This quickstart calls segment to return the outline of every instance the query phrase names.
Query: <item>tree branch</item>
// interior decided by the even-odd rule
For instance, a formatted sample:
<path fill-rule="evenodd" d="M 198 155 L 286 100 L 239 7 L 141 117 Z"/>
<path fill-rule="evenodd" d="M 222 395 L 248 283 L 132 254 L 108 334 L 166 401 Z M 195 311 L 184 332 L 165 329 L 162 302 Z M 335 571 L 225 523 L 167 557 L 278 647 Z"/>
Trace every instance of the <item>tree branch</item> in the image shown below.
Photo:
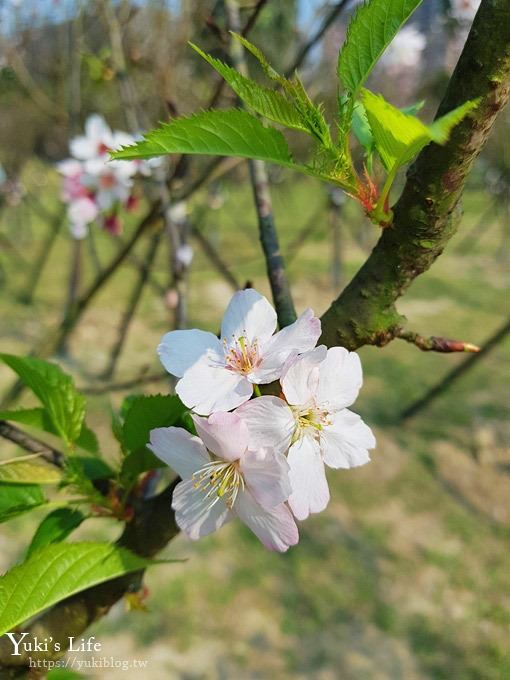
<path fill-rule="evenodd" d="M 505 339 L 510 332 L 510 320 L 507 320 L 483 345 L 479 352 L 471 356 L 459 364 L 454 368 L 442 379 L 435 385 L 428 390 L 424 396 L 420 398 L 403 411 L 400 417 L 400 421 L 405 420 L 415 415 L 426 407 L 433 400 L 444 392 L 459 378 L 469 370 L 478 364 L 482 358 L 486 356 L 500 343 Z"/>
<path fill-rule="evenodd" d="M 394 224 L 385 230 L 369 258 L 350 283 L 322 317 L 323 329 L 322 342 L 329 346 L 342 345 L 352 350 L 366 344 L 383 346 L 394 338 L 404 323 L 396 309 L 395 302 L 419 275 L 428 270 L 455 232 L 461 216 L 460 201 L 468 173 L 490 134 L 497 116 L 510 97 L 510 27 L 508 0 L 483 0 L 438 113 L 439 117 L 466 101 L 480 98 L 480 104 L 474 112 L 456 127 L 446 146 L 432 144 L 425 148 L 408 172 L 407 183 L 394 209 Z"/>
<path fill-rule="evenodd" d="M 280 327 L 285 327 L 293 323 L 297 319 L 283 258 L 280 249 L 279 241 L 274 219 L 266 167 L 263 161 L 255 160 L 248 160 L 250 176 L 257 214 L 260 239 L 266 262 L 266 268 L 275 307 Z M 234 67 L 244 76 L 248 76 L 243 48 L 238 41 L 231 41 L 231 56 Z M 239 32 L 239 8 L 237 0 L 225 0 L 230 29 L 235 32 Z"/>
<path fill-rule="evenodd" d="M 135 592 L 140 589 L 143 572 L 137 572 L 104 583 L 77 594 L 59 603 L 23 629 L 28 635 L 29 639 L 36 637 L 43 640 L 53 638 L 50 650 L 57 641 L 61 646 L 61 652 L 25 652 L 18 656 L 12 656 L 12 644 L 4 635 L 0 640 L 0 677 L 29 677 L 24 669 L 28 666 L 30 658 L 37 660 L 55 660 L 63 656 L 66 652 L 70 636 L 79 637 L 93 622 L 107 613 L 112 606 L 128 592 Z M 171 510 L 171 501 L 174 488 L 180 480 L 176 479 L 170 486 L 157 496 L 145 501 L 139 500 L 135 507 L 134 519 L 127 524 L 117 543 L 122 546 L 144 557 L 152 557 L 165 547 L 178 532 Z M 13 666 L 20 667 L 21 672 L 8 670 Z"/>
<path fill-rule="evenodd" d="M 433 351 L 441 353 L 466 352 L 475 353 L 479 352 L 480 348 L 473 344 L 460 341 L 451 340 L 441 337 L 434 336 L 426 337 L 422 336 L 417 333 L 401 329 L 394 334 L 396 338 L 402 339 L 417 346 L 421 351 Z"/>
<path fill-rule="evenodd" d="M 64 458 L 64 454 L 57 449 L 26 433 L 16 426 L 4 420 L 0 420 L 0 437 L 4 438 L 16 444 L 28 452 L 38 454 L 48 462 L 58 467 L 62 467 Z"/>

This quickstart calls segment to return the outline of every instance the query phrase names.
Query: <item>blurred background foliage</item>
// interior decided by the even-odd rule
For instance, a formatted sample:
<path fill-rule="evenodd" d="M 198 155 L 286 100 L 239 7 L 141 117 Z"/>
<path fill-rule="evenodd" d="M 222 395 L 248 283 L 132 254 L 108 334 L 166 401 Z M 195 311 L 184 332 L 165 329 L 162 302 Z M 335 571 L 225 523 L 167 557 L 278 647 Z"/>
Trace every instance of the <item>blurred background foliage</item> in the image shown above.
<path fill-rule="evenodd" d="M 368 347 L 361 350 L 366 379 L 358 410 L 375 427 L 379 442 L 371 464 L 361 469 L 329 474 L 333 500 L 325 513 L 306 522 L 299 547 L 282 557 L 268 554 L 244 528 L 234 524 L 195 546 L 179 536 L 165 552 L 189 561 L 148 574 L 148 611 L 125 612 L 125 602 L 89 631 L 103 642 L 103 651 L 116 657 L 148 659 L 151 678 L 306 678 L 354 680 L 442 679 L 468 680 L 509 678 L 510 473 L 508 379 L 510 346 L 507 339 L 416 416 L 402 421 L 401 412 L 465 358 L 425 353 L 397 340 L 383 350 Z M 210 0 L 83 1 L 5 0 L 0 7 L 0 165 L 0 329 L 3 351 L 28 354 L 61 319 L 72 248 L 65 226 L 60 227 L 27 305 L 27 290 L 46 238 L 61 210 L 56 162 L 67 156 L 69 139 L 80 132 L 89 113 L 100 112 L 114 128 L 128 128 L 112 52 L 106 10 L 113 9 L 120 25 L 128 75 L 133 86 L 138 117 L 146 130 L 170 115 L 188 113 L 205 106 L 217 86 L 216 74 L 186 46 L 189 39 L 224 60 L 228 49 L 223 3 Z M 415 331 L 482 344 L 508 318 L 510 122 L 507 110 L 471 176 L 461 228 L 432 270 L 419 279 L 398 305 Z M 168 391 L 155 355 L 157 340 L 171 326 L 172 310 L 168 294 L 171 252 L 160 247 L 117 367 L 118 390 L 101 383 L 137 268 L 131 260 L 121 267 L 84 315 L 60 361 L 88 391 L 92 423 L 100 435 L 104 456 L 114 455 L 107 413 L 130 391 Z M 360 266 L 379 235 L 354 204 L 344 205 L 312 180 L 273 170 L 271 176 L 275 215 L 299 311 L 310 305 L 320 315 Z M 424 119 L 432 117 L 469 29 L 469 3 L 427 0 L 413 17 L 406 37 L 373 73 L 371 87 L 402 107 L 425 99 Z M 187 209 L 190 224 L 206 236 L 241 286 L 248 281 L 268 295 L 246 168 L 240 164 L 191 196 Z M 267 1 L 249 36 L 285 72 L 334 5 L 316 0 Z M 215 330 L 232 289 L 192 230 L 190 241 L 196 253 L 186 280 L 188 324 Z M 331 25 L 300 69 L 311 94 L 332 111 L 337 97 L 336 58 L 354 2 L 350 2 Z M 0 535 L 0 569 L 20 557 L 39 518 L 30 516 L 3 526 Z M 119 246 L 106 232 L 94 230 L 94 252 L 103 266 Z M 92 521 L 77 532 L 80 537 L 115 538 L 119 526 Z M 87 247 L 83 263 L 83 281 L 93 280 L 98 264 Z M 124 378 L 155 376 L 152 381 L 122 390 Z M 133 233 L 142 209 L 126 217 L 126 235 Z M 226 87 L 218 104 L 230 106 L 236 101 Z M 246 21 L 255 6 L 253 0 L 245 1 L 242 15 Z M 107 677 L 137 677 L 133 672 L 111 670 Z M 12 376 L 2 365 L 0 379 L 6 389 Z M 193 159 L 190 172 L 197 174 L 205 161 Z M 17 452 L 2 442 L 2 458 Z M 142 197 L 142 208 L 151 200 L 149 190 Z"/>

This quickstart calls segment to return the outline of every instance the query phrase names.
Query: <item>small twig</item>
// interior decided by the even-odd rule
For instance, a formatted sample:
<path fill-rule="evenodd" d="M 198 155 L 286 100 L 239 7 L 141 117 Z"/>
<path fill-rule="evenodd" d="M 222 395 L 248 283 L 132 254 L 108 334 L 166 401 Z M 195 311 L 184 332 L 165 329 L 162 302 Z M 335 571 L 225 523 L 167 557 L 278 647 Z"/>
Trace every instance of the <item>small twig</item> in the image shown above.
<path fill-rule="evenodd" d="M 273 214 L 269 185 L 265 164 L 261 161 L 255 160 L 248 160 L 252 187 L 257 213 L 259 229 L 259 235 L 266 261 L 266 267 L 278 320 L 280 327 L 288 326 L 296 320 L 296 314 L 281 252 Z M 231 41 L 231 56 L 234 67 L 244 76 L 248 75 L 243 49 L 238 41 Z M 240 24 L 238 0 L 226 0 L 226 6 L 229 24 L 231 30 L 238 33 Z"/>
<path fill-rule="evenodd" d="M 162 232 L 158 231 L 151 238 L 145 259 L 139 271 L 139 276 L 134 285 L 125 310 L 118 328 L 117 339 L 111 351 L 108 364 L 103 374 L 104 379 L 110 379 L 114 373 L 128 334 L 130 326 L 139 303 L 144 289 L 148 281 L 149 274 L 161 240 Z"/>
<path fill-rule="evenodd" d="M 88 395 L 100 395 L 111 392 L 127 390 L 146 384 L 163 381 L 163 380 L 168 379 L 168 372 L 154 374 L 144 375 L 129 379 L 121 382 L 109 383 L 95 386 L 95 385 L 84 386 L 79 388 L 79 391 Z"/>
<path fill-rule="evenodd" d="M 0 437 L 4 438 L 14 443 L 33 454 L 43 457 L 46 461 L 60 468 L 63 466 L 64 454 L 60 451 L 36 438 L 26 433 L 16 426 L 4 420 L 0 420 Z"/>
<path fill-rule="evenodd" d="M 198 225 L 192 225 L 192 235 L 198 242 L 211 263 L 215 266 L 217 270 L 223 277 L 227 283 L 231 286 L 234 291 L 240 290 L 242 287 L 240 283 L 232 272 L 227 264 L 223 260 L 213 244 L 202 231 Z"/>
<path fill-rule="evenodd" d="M 267 2 L 267 0 L 258 0 L 258 1 L 252 13 L 241 31 L 241 36 L 246 37 L 254 26 L 261 11 Z M 212 95 L 208 105 L 206 108 L 211 108 L 215 107 L 224 89 L 226 82 L 222 77 L 218 82 L 215 90 Z"/>
<path fill-rule="evenodd" d="M 302 46 L 294 60 L 285 73 L 285 77 L 290 77 L 294 72 L 304 61 L 308 54 L 321 39 L 343 10 L 347 8 L 351 0 L 342 0 L 333 6 L 328 14 L 324 19 L 321 25 L 313 36 Z"/>
<path fill-rule="evenodd" d="M 401 329 L 395 334 L 395 338 L 399 338 L 415 345 L 422 351 L 432 351 L 442 353 L 464 352 L 477 353 L 481 351 L 479 347 L 473 344 L 461 341 L 452 340 L 441 337 L 434 336 L 426 337 L 422 336 L 417 333 Z"/>
<path fill-rule="evenodd" d="M 400 418 L 401 422 L 415 415 L 426 407 L 438 396 L 444 392 L 465 373 L 476 365 L 482 358 L 486 356 L 500 343 L 501 343 L 510 332 L 510 320 L 507 320 L 484 344 L 478 353 L 474 354 L 458 365 L 452 370 L 438 383 L 432 387 L 420 398 L 413 403 L 401 413 Z"/>

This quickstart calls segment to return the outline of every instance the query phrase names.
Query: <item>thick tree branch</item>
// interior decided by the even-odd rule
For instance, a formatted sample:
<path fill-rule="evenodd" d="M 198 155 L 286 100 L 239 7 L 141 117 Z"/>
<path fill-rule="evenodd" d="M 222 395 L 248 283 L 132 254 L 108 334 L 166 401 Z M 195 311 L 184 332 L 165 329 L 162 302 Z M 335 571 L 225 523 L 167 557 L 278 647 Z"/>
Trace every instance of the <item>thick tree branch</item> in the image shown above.
<path fill-rule="evenodd" d="M 323 327 L 322 342 L 329 346 L 342 345 L 352 350 L 366 344 L 382 346 L 391 341 L 403 325 L 403 320 L 396 310 L 395 303 L 417 276 L 428 270 L 441 253 L 456 230 L 460 219 L 460 200 L 468 173 L 488 138 L 498 114 L 510 97 L 510 28 L 508 0 L 483 0 L 438 113 L 439 117 L 468 100 L 481 99 L 475 112 L 456 127 L 449 142 L 444 147 L 432 144 L 425 148 L 411 168 L 402 195 L 394 209 L 394 224 L 385 230 L 369 258 L 347 287 L 322 317 Z"/>

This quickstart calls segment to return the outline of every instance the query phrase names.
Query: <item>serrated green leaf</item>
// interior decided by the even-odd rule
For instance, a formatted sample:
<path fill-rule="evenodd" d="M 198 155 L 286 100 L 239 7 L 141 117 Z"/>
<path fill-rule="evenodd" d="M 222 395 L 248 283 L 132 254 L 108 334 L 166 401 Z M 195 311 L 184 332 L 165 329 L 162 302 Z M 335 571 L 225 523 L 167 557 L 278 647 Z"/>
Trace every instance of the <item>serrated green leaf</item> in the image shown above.
<path fill-rule="evenodd" d="M 45 609 L 70 596 L 92 586 L 129 573 L 144 569 L 153 562 L 140 557 L 123 548 L 103 543 L 63 543 L 50 545 L 35 552 L 23 563 L 13 568 L 0 578 L 0 635 L 4 634 Z"/>
<path fill-rule="evenodd" d="M 389 172 L 411 160 L 418 151 L 430 141 L 430 134 L 427 127 L 416 117 L 407 115 L 386 101 L 381 95 L 377 95 L 367 90 L 363 90 L 363 103 L 373 135 L 376 148 L 387 171 Z"/>
<path fill-rule="evenodd" d="M 35 458 L 28 460 L 13 460 L 7 463 L 0 462 L 0 482 L 12 484 L 58 484 L 62 478 L 62 472 L 55 466 L 45 463 L 44 461 Z"/>
<path fill-rule="evenodd" d="M 453 128 L 476 106 L 478 102 L 468 102 L 427 126 L 414 116 L 409 115 L 390 104 L 381 95 L 377 95 L 367 90 L 363 90 L 362 97 L 368 120 L 372 130 L 376 148 L 387 171 L 393 173 L 401 166 L 411 161 L 422 148 L 432 141 L 441 144 L 446 143 Z"/>
<path fill-rule="evenodd" d="M 339 54 L 337 72 L 345 89 L 354 94 L 358 91 L 385 50 L 403 25 L 419 5 L 422 0 L 369 0 L 357 9 L 348 27 L 346 39 Z"/>
<path fill-rule="evenodd" d="M 332 149 L 332 143 L 330 129 L 324 117 L 322 106 L 314 104 L 308 95 L 296 71 L 292 80 L 280 75 L 268 62 L 260 49 L 251 43 L 244 37 L 232 32 L 232 36 L 241 42 L 244 47 L 257 58 L 267 76 L 280 85 L 293 102 L 293 109 L 298 115 L 301 125 L 300 129 L 311 135 L 323 146 L 328 149 Z"/>
<path fill-rule="evenodd" d="M 33 537 L 27 552 L 28 559 L 34 552 L 52 544 L 64 541 L 70 534 L 75 529 L 87 518 L 78 509 L 63 507 L 55 510 L 49 514 L 42 520 Z"/>
<path fill-rule="evenodd" d="M 176 395 L 157 395 L 147 396 L 143 395 L 132 400 L 125 414 L 122 432 L 123 446 L 130 452 L 123 461 L 121 472 L 121 476 L 123 480 L 131 479 L 148 470 L 166 467 L 146 446 L 150 439 L 150 431 L 158 427 L 179 426 L 185 426 L 188 421 L 185 420 L 188 410 Z"/>
<path fill-rule="evenodd" d="M 0 419 L 22 423 L 26 425 L 58 436 L 59 434 L 52 422 L 47 410 L 41 407 L 36 407 L 29 409 L 21 409 L 0 411 Z M 99 449 L 99 444 L 96 435 L 84 422 L 82 426 L 80 434 L 75 443 L 79 447 L 91 453 L 98 453 Z"/>
<path fill-rule="evenodd" d="M 61 370 L 57 365 L 40 359 L 29 357 L 24 358 L 6 354 L 0 354 L 0 358 L 17 373 L 22 382 L 33 391 L 45 408 L 58 434 L 68 443 L 76 442 L 80 434 L 85 414 L 85 398 L 76 390 L 72 378 Z"/>
<path fill-rule="evenodd" d="M 245 77 L 234 69 L 208 54 L 204 53 L 201 49 L 190 42 L 191 47 L 221 75 L 245 104 L 256 112 L 268 119 L 289 128 L 309 133 L 309 129 L 304 124 L 298 111 L 281 93 L 262 86 L 250 79 Z"/>
<path fill-rule="evenodd" d="M 38 507 L 46 503 L 44 496 L 40 487 L 32 484 L 20 485 L 15 485 L 0 483 L 0 524 L 22 514 Z"/>
<path fill-rule="evenodd" d="M 472 111 L 478 106 L 480 100 L 472 100 L 474 101 L 469 101 L 446 114 L 432 123 L 429 127 L 430 136 L 433 141 L 439 144 L 444 144 L 448 141 L 452 129 L 458 124 Z"/>
<path fill-rule="evenodd" d="M 250 52 L 259 62 L 267 76 L 272 80 L 277 82 L 284 87 L 291 81 L 282 76 L 270 65 L 262 51 L 243 36 L 232 31 L 229 33 L 242 44 L 244 48 Z"/>
<path fill-rule="evenodd" d="M 246 111 L 236 109 L 204 111 L 194 115 L 173 120 L 146 134 L 143 141 L 112 153 L 114 159 L 126 159 L 147 158 L 160 155 L 177 153 L 245 157 L 290 166 L 294 166 L 286 141 L 280 131 L 270 127 L 264 127 L 260 121 Z"/>

